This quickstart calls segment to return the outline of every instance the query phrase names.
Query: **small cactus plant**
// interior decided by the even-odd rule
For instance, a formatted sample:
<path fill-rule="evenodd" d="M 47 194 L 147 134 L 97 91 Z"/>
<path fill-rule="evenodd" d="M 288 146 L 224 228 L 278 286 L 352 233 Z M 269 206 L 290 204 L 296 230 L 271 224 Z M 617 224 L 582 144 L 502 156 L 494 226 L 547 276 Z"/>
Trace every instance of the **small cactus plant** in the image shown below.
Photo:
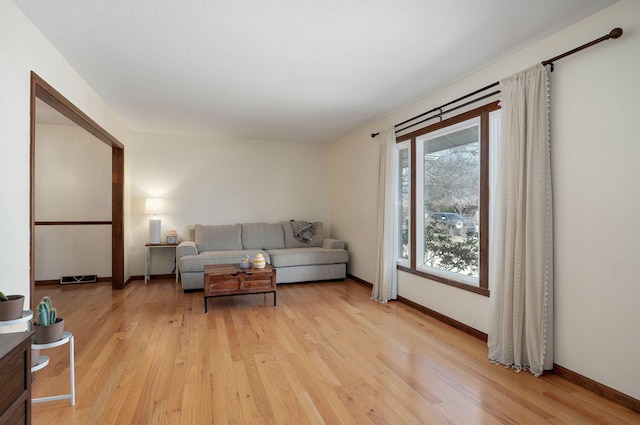
<path fill-rule="evenodd" d="M 48 326 L 56 322 L 57 314 L 56 310 L 51 306 L 51 301 L 49 297 L 45 296 L 42 300 L 38 306 L 38 310 L 37 323 L 38 326 Z"/>

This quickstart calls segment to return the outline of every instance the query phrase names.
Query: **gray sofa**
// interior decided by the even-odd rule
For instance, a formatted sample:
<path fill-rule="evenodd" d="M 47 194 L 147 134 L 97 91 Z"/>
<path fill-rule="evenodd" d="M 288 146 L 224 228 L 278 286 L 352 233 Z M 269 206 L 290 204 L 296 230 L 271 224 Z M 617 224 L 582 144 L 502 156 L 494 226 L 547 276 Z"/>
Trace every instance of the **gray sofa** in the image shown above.
<path fill-rule="evenodd" d="M 308 242 L 297 239 L 291 221 L 276 223 L 248 223 L 229 225 L 195 225 L 190 240 L 181 242 L 177 248 L 178 262 L 178 270 L 184 290 L 202 289 L 204 285 L 204 265 L 219 264 L 240 263 L 245 254 L 252 259 L 258 253 L 262 253 L 268 263 L 276 269 L 276 283 L 284 283 L 342 279 L 346 278 L 346 265 L 349 258 L 344 242 L 336 239 L 324 238 L 322 222 L 315 222 L 315 236 Z"/>

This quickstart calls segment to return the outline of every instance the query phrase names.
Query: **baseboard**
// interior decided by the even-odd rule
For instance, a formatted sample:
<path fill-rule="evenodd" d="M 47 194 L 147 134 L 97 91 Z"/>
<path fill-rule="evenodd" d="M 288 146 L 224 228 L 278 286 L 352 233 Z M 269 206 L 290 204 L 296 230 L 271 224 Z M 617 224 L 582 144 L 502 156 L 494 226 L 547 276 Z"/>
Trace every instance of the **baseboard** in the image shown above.
<path fill-rule="evenodd" d="M 171 273 L 172 274 L 162 274 L 150 275 L 150 280 L 153 279 L 174 279 L 174 281 L 176 277 L 175 274 Z M 145 276 L 143 275 L 133 275 L 128 279 L 131 280 L 144 280 Z"/>
<path fill-rule="evenodd" d="M 37 286 L 52 285 L 60 285 L 60 279 L 55 279 L 51 280 L 39 280 L 35 281 L 35 285 Z M 113 280 L 110 276 L 108 277 L 99 277 L 97 278 L 97 282 L 105 282 Z"/>
<path fill-rule="evenodd" d="M 415 309 L 440 321 L 464 332 L 472 336 L 485 342 L 487 342 L 488 336 L 487 334 L 463 323 L 455 320 L 451 318 L 405 298 L 398 295 L 398 301 Z"/>
<path fill-rule="evenodd" d="M 357 283 L 367 286 L 370 288 L 374 287 L 373 286 L 373 284 L 368 282 L 353 275 L 349 274 L 347 274 L 347 278 L 348 278 L 356 282 Z"/>
<path fill-rule="evenodd" d="M 556 364 L 554 364 L 553 371 L 554 374 L 564 379 L 590 391 L 606 399 L 640 414 L 640 400 L 634 398 L 609 387 L 591 379 Z"/>
<path fill-rule="evenodd" d="M 471 335 L 485 342 L 487 341 L 488 336 L 484 333 L 463 323 L 462 323 L 419 304 L 403 297 L 398 296 L 397 301 L 409 306 L 444 323 Z M 348 273 L 347 277 L 352 280 L 367 287 L 372 288 L 373 284 Z"/>
<path fill-rule="evenodd" d="M 593 380 L 556 364 L 554 364 L 553 373 L 558 376 L 606 399 L 640 414 L 640 401 L 634 398 Z M 427 308 L 410 300 L 399 296 L 398 301 L 426 314 L 453 327 L 471 335 L 487 343 L 488 335 L 469 326 L 459 322 L 449 317 Z"/>
<path fill-rule="evenodd" d="M 553 373 L 558 376 L 598 395 L 607 400 L 611 401 L 640 414 L 640 401 L 634 398 L 593 380 L 556 364 L 554 364 Z M 487 334 L 458 321 L 398 295 L 398 301 L 440 321 L 462 331 L 487 343 L 488 338 Z M 356 282 L 371 288 L 372 284 L 349 273 L 347 277 Z"/>

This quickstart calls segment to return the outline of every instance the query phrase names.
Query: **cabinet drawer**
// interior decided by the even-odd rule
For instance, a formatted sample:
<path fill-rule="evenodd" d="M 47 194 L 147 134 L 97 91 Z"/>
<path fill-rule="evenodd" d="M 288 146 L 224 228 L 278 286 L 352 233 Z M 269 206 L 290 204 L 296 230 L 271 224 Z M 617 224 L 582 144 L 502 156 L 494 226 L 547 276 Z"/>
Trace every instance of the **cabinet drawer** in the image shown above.
<path fill-rule="evenodd" d="M 28 411 L 31 401 L 26 395 L 22 397 L 22 401 L 17 402 L 12 406 L 4 413 L 0 419 L 0 424 L 5 425 L 24 425 L 30 423 L 27 419 L 28 415 Z"/>
<path fill-rule="evenodd" d="M 0 381 L 2 389 L 0 392 L 0 415 L 28 388 L 27 385 L 25 372 L 26 355 L 25 351 L 14 350 L 4 357 L 0 362 Z"/>
<path fill-rule="evenodd" d="M 260 276 L 252 277 L 254 276 L 247 276 L 244 280 L 244 288 L 271 288 L 271 277 Z"/>
<path fill-rule="evenodd" d="M 207 284 L 207 289 L 209 292 L 222 291 L 234 290 L 239 289 L 240 285 L 239 283 L 239 279 L 235 278 L 230 279 L 224 279 L 208 281 Z"/>
<path fill-rule="evenodd" d="M 30 359 L 31 339 L 33 331 L 0 334 L 0 425 L 10 425 L 31 423 L 31 398 L 30 394 L 31 386 Z"/>

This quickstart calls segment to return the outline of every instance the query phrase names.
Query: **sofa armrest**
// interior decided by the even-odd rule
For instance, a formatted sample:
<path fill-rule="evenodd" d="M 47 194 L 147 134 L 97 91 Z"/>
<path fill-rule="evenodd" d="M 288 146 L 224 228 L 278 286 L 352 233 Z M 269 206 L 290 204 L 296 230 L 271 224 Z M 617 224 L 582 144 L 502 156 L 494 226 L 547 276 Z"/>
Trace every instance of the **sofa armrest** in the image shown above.
<path fill-rule="evenodd" d="M 196 255 L 198 254 L 198 250 L 196 245 L 195 242 L 191 241 L 181 241 L 177 248 L 177 253 L 178 259 L 185 256 L 190 255 Z"/>
<path fill-rule="evenodd" d="M 331 238 L 324 238 L 323 241 L 323 248 L 330 249 L 345 249 L 345 243 L 344 241 Z"/>

